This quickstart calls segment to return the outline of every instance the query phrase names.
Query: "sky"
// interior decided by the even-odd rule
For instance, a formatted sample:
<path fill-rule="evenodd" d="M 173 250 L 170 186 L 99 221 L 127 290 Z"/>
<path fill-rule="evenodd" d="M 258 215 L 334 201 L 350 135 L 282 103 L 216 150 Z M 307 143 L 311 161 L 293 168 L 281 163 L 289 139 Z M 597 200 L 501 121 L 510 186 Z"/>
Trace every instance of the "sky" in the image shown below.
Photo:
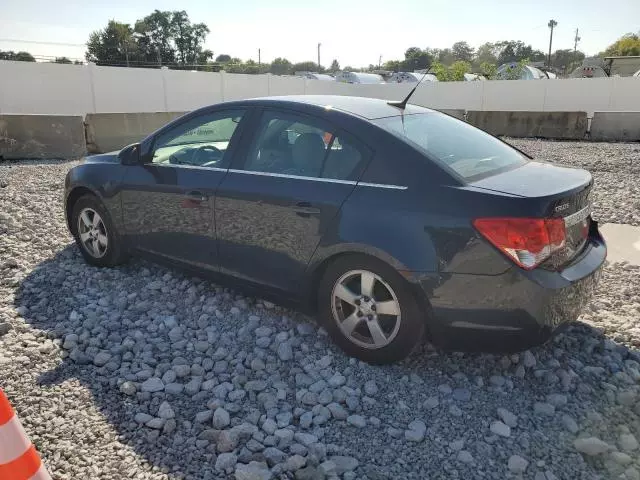
<path fill-rule="evenodd" d="M 552 18 L 558 22 L 553 39 L 553 49 L 573 48 L 576 27 L 581 38 L 577 47 L 588 55 L 600 52 L 622 35 L 640 30 L 640 0 L 483 0 L 305 0 L 184 0 L 180 2 L 165 0 L 59 0 L 55 2 L 40 0 L 2 0 L 0 11 L 0 50 L 25 50 L 36 56 L 62 56 L 83 59 L 86 42 L 91 32 L 103 28 L 110 19 L 132 24 L 155 10 L 186 10 L 192 22 L 203 22 L 211 29 L 205 44 L 216 55 L 227 54 L 237 58 L 258 60 L 258 48 L 264 63 L 283 56 L 293 62 L 317 60 L 317 44 L 321 43 L 321 63 L 327 67 L 334 58 L 343 66 L 361 67 L 389 60 L 404 58 L 404 51 L 410 46 L 440 48 L 450 47 L 454 42 L 464 40 L 474 47 L 499 40 L 521 40 L 547 53 L 549 38 L 548 21 Z"/>

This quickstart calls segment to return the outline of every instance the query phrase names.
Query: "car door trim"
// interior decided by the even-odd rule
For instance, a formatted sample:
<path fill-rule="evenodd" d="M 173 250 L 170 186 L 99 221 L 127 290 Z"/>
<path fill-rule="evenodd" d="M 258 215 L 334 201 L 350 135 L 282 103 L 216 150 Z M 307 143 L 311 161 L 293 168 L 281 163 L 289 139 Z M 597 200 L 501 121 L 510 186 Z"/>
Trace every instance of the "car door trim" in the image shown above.
<path fill-rule="evenodd" d="M 283 174 L 278 173 L 266 172 L 251 171 L 235 169 L 228 169 L 228 172 L 249 175 L 263 176 L 270 177 L 295 179 L 328 183 L 332 183 L 350 185 L 355 185 L 369 187 L 401 190 L 405 190 L 409 187 L 405 186 L 386 184 L 380 184 L 347 180 L 334 179 Z"/>
<path fill-rule="evenodd" d="M 226 168 L 212 167 L 193 165 L 172 164 L 158 163 L 154 163 L 152 162 L 147 164 L 147 165 L 164 167 L 168 168 L 195 169 L 200 170 L 214 171 L 221 172 L 226 172 L 230 170 Z"/>

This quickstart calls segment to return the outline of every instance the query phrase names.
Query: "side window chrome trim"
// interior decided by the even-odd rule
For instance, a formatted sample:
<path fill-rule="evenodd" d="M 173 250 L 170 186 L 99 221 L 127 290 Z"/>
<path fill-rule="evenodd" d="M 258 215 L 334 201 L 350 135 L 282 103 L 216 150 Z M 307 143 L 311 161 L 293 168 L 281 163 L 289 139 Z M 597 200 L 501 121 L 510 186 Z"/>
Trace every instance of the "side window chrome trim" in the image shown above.
<path fill-rule="evenodd" d="M 228 171 L 230 172 L 242 174 L 262 176 L 282 178 L 286 178 L 304 180 L 321 182 L 330 183 L 334 183 L 351 185 L 355 185 L 358 183 L 354 181 L 334 179 L 314 177 L 302 176 L 286 174 L 273 173 L 269 172 L 249 171 L 245 170 L 229 169 Z"/>
<path fill-rule="evenodd" d="M 409 188 L 406 186 L 387 184 L 382 184 L 363 182 L 359 182 L 358 185 L 359 186 L 371 187 L 376 188 L 392 189 L 399 190 L 406 190 Z"/>
<path fill-rule="evenodd" d="M 270 177 L 295 179 L 328 183 L 332 183 L 379 188 L 401 190 L 406 190 L 408 186 L 403 186 L 387 184 L 380 184 L 336 179 L 313 177 L 265 172 L 251 171 L 235 169 L 228 169 L 228 172 L 233 173 Z"/>
<path fill-rule="evenodd" d="M 167 168 L 171 167 L 172 168 L 190 169 L 201 170 L 211 171 L 226 172 L 231 170 L 226 168 L 212 167 L 193 165 L 170 164 L 158 163 L 154 163 L 152 162 L 147 164 L 148 165 L 157 166 Z"/>

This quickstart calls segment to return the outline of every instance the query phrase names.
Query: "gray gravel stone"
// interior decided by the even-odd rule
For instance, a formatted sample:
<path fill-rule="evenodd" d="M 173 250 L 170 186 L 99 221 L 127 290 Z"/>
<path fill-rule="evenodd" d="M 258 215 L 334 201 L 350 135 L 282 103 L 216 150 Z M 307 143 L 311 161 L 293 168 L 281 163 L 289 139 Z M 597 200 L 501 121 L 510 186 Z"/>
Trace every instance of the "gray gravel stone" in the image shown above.
<path fill-rule="evenodd" d="M 611 447 L 605 442 L 596 437 L 588 437 L 586 438 L 579 438 L 574 441 L 574 447 L 578 452 L 583 453 L 587 455 L 592 456 L 598 455 L 609 451 Z"/>
<path fill-rule="evenodd" d="M 522 473 L 526 471 L 528 466 L 529 462 L 522 457 L 518 455 L 511 455 L 508 460 L 508 468 L 511 472 L 516 473 Z"/>

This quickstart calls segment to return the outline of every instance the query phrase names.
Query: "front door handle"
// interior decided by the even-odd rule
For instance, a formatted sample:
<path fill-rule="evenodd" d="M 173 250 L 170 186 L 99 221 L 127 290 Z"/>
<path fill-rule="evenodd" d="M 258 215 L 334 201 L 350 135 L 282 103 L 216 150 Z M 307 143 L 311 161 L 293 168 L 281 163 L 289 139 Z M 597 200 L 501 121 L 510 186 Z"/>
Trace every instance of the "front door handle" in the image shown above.
<path fill-rule="evenodd" d="M 196 202 L 203 202 L 205 201 L 209 198 L 201 192 L 199 191 L 189 191 L 189 192 L 185 194 L 185 198 L 186 198 L 191 201 Z"/>
<path fill-rule="evenodd" d="M 312 206 L 311 202 L 303 202 L 305 201 L 296 203 L 293 209 L 299 216 L 307 217 L 311 215 L 315 215 L 320 214 L 320 209 Z"/>
<path fill-rule="evenodd" d="M 208 197 L 199 191 L 188 191 L 184 196 L 182 204 L 182 208 L 200 208 L 202 203 L 207 201 Z"/>

